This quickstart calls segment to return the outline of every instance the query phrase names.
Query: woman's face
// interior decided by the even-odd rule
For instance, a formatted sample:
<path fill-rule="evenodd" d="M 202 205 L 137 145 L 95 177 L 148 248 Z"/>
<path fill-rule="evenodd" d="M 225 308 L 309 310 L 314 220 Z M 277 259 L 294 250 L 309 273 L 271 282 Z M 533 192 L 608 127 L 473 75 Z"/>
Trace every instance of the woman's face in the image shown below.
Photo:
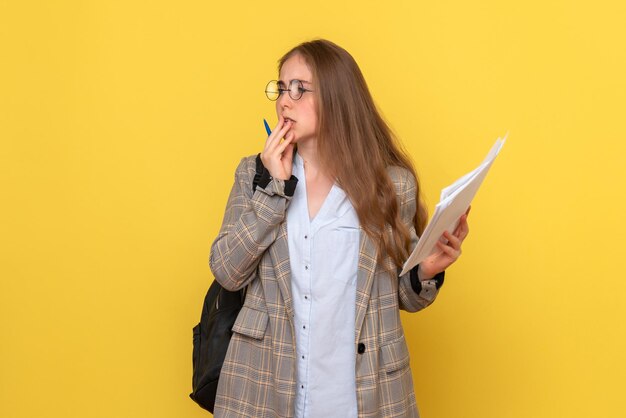
<path fill-rule="evenodd" d="M 315 94 L 312 92 L 304 92 L 299 100 L 293 100 L 290 96 L 288 92 L 284 92 L 276 101 L 276 111 L 279 118 L 292 121 L 292 125 L 288 132 L 294 132 L 294 143 L 302 143 L 306 141 L 314 141 L 317 136 L 317 118 Z M 292 80 L 300 80 L 304 88 L 308 90 L 315 90 L 316 86 L 312 85 L 312 74 L 303 58 L 299 54 L 295 54 L 284 63 L 280 71 L 279 77 L 279 81 L 287 88 Z"/>

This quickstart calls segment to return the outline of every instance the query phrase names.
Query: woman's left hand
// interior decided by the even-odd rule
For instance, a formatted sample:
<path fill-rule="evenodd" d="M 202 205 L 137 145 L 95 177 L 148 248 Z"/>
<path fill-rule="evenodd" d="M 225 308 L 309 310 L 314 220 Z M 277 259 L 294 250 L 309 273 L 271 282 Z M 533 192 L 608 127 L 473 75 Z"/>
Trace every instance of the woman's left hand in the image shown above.
<path fill-rule="evenodd" d="M 458 259 L 462 252 L 461 247 L 462 243 L 469 233 L 469 228 L 467 220 L 471 205 L 466 212 L 461 217 L 458 225 L 453 233 L 445 231 L 442 237 L 446 239 L 448 243 L 444 244 L 441 239 L 437 241 L 437 245 L 438 251 L 432 254 L 419 264 L 418 274 L 420 280 L 427 280 L 446 269 Z"/>

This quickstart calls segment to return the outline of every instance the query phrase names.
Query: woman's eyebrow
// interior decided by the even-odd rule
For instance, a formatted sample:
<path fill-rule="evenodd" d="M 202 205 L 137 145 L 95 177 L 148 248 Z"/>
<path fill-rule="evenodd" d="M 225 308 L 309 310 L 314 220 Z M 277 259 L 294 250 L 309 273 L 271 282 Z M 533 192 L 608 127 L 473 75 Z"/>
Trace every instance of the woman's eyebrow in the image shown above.
<path fill-rule="evenodd" d="M 291 80 L 290 79 L 289 83 L 292 81 L 297 80 L 303 83 L 313 84 L 311 83 L 313 82 L 305 80 L 296 78 Z M 287 84 L 284 80 L 279 79 L 278 82 L 278 83 Z"/>

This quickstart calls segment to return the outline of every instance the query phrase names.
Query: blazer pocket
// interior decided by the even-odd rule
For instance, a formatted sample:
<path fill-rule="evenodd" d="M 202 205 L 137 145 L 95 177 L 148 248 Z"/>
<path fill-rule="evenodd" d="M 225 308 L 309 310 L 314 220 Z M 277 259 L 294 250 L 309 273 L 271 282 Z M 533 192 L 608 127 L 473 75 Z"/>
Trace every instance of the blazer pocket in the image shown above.
<path fill-rule="evenodd" d="M 269 319 L 267 312 L 261 311 L 245 306 L 243 306 L 233 326 L 232 331 L 257 339 L 261 339 L 264 337 L 267 327 Z"/>
<path fill-rule="evenodd" d="M 409 354 L 404 335 L 403 334 L 400 338 L 388 344 L 381 347 L 383 366 L 386 372 L 389 373 L 399 370 L 408 366 L 409 364 Z"/>

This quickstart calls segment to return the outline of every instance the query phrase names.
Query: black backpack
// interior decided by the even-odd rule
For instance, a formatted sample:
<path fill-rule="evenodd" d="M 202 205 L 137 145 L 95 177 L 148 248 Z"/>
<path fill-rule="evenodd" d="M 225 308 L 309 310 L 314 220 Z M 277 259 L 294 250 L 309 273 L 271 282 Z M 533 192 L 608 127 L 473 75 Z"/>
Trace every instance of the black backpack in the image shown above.
<path fill-rule="evenodd" d="M 205 297 L 200 322 L 193 329 L 193 352 L 192 359 L 193 365 L 192 392 L 189 396 L 203 408 L 213 413 L 219 377 L 232 334 L 232 328 L 245 299 L 246 288 L 233 292 L 226 290 L 214 279 Z M 254 192 L 264 169 L 259 153 L 256 158 L 256 172 L 252 186 Z"/>

